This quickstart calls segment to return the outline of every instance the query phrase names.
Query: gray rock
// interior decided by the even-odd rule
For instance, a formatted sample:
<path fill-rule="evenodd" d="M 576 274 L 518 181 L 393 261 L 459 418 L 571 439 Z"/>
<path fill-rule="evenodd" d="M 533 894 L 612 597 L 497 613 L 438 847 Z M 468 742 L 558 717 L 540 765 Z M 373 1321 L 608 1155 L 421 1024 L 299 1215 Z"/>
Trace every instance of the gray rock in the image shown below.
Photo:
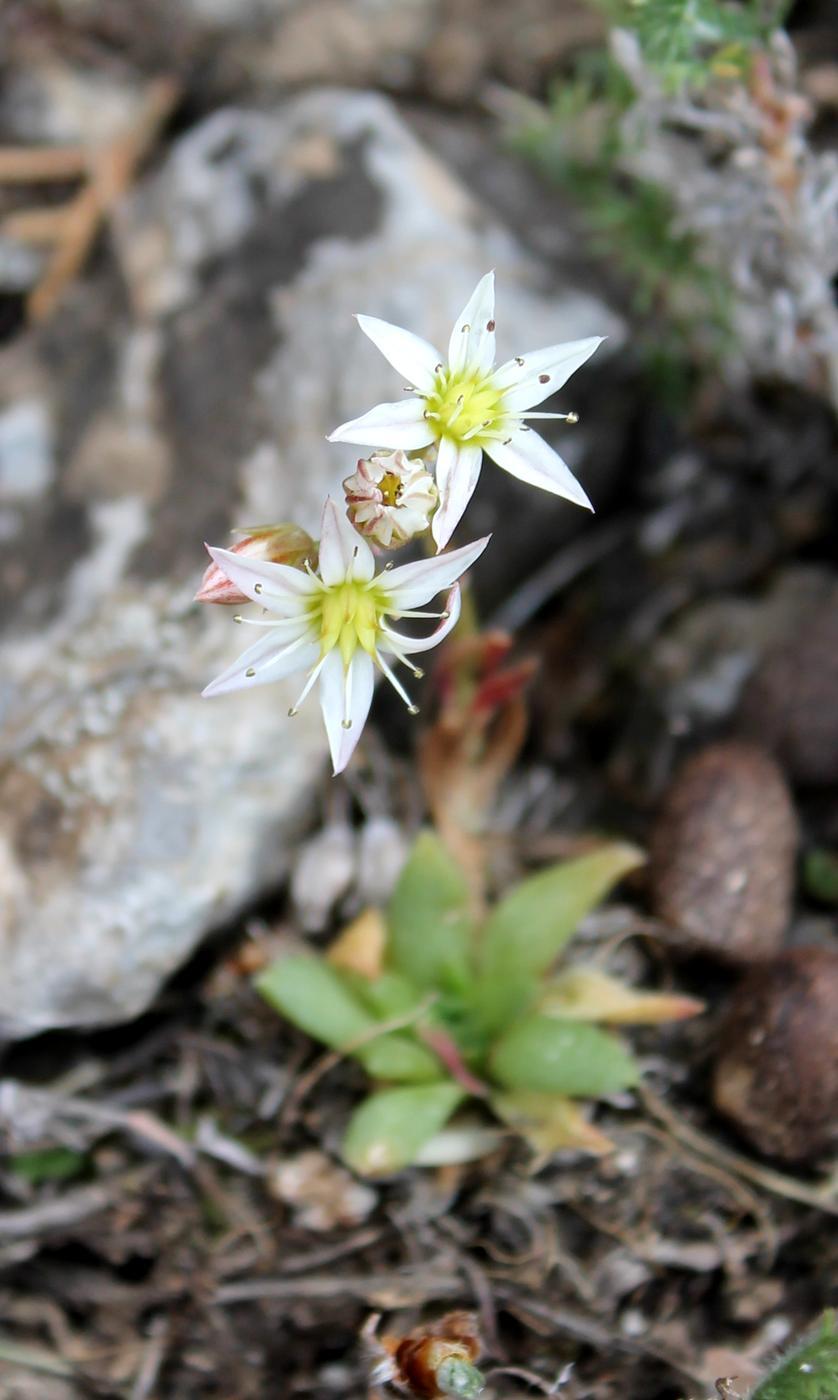
<path fill-rule="evenodd" d="M 0 1033 L 15 1038 L 50 1027 L 107 1023 L 138 1014 L 205 935 L 283 878 L 295 827 L 326 753 L 316 702 L 288 721 L 295 682 L 209 702 L 199 698 L 202 685 L 235 655 L 242 641 L 227 611 L 190 603 L 203 566 L 201 539 L 222 543 L 232 523 L 293 517 L 315 528 L 324 493 L 337 487 L 353 455 L 324 441 L 332 425 L 399 391 L 393 374 L 351 321 L 357 309 L 394 319 L 444 343 L 450 322 L 479 275 L 494 264 L 500 287 L 498 322 L 504 352 L 601 331 L 619 345 L 622 325 L 595 297 L 551 288 L 546 273 L 408 132 L 389 103 L 370 94 L 312 91 L 273 113 L 221 110 L 177 141 L 167 159 L 134 190 L 118 212 L 111 260 L 71 292 L 55 320 L 0 353 L 0 443 L 5 442 L 0 567 L 0 713 L 4 766 L 0 787 Z M 21 453 L 34 465 L 26 490 L 20 484 Z"/>

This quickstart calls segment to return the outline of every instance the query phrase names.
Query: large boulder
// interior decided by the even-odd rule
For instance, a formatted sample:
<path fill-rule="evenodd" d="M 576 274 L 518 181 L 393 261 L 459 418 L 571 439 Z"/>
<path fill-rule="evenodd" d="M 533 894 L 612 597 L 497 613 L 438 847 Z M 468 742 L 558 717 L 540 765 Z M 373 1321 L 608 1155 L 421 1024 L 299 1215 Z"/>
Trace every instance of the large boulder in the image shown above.
<path fill-rule="evenodd" d="M 232 524 L 293 517 L 315 529 L 323 496 L 351 469 L 353 452 L 324 441 L 331 426 L 398 392 L 393 374 L 351 320 L 360 309 L 396 320 L 444 344 L 451 319 L 482 272 L 495 265 L 500 288 L 498 327 L 505 352 L 597 332 L 621 339 L 619 320 L 592 296 L 551 287 L 548 276 L 415 139 L 386 100 L 364 93 L 310 92 L 274 112 L 220 110 L 183 136 L 119 207 L 108 251 L 45 328 L 15 338 L 0 353 L 0 595 L 3 611 L 0 710 L 4 764 L 0 788 L 0 1034 L 11 1039 L 52 1027 L 113 1022 L 139 1013 L 204 935 L 282 879 L 290 837 L 326 754 L 316 701 L 288 720 L 295 682 L 213 701 L 200 699 L 201 687 L 243 644 L 227 612 L 190 602 L 203 566 L 201 540 L 223 542 Z"/>

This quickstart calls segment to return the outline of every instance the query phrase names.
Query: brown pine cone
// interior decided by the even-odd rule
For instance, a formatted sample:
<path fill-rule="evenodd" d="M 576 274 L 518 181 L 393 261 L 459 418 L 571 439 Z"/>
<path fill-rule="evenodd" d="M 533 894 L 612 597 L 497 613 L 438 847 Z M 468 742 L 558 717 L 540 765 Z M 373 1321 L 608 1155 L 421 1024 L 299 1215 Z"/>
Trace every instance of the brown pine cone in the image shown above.
<path fill-rule="evenodd" d="M 731 962 L 749 962 L 769 957 L 779 949 L 790 915 L 798 832 L 795 814 L 783 776 L 774 761 L 760 749 L 742 742 L 715 743 L 689 758 L 669 786 L 653 831 L 650 854 L 650 883 L 653 912 L 672 928 L 675 945 L 687 953 L 707 952 Z"/>
<path fill-rule="evenodd" d="M 722 1029 L 714 1075 L 713 1094 L 715 1104 L 759 1151 L 789 1161 L 800 1161 L 828 1148 L 838 1134 L 838 948 L 805 947 L 787 951 L 748 972 L 737 990 Z"/>

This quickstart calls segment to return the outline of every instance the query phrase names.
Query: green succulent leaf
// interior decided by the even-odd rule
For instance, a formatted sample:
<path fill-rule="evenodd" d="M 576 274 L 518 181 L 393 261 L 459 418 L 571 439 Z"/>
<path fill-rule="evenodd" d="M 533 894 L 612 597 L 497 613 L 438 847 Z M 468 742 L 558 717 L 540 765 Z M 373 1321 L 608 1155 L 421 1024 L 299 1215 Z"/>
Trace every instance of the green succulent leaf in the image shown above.
<path fill-rule="evenodd" d="M 388 1019 L 408 1015 L 419 1006 L 423 999 L 422 993 L 400 973 L 385 972 L 373 979 L 343 970 L 340 975 L 355 996 L 376 1018 Z"/>
<path fill-rule="evenodd" d="M 345 1051 L 361 1062 L 369 1074 L 375 1078 L 414 1082 L 438 1079 L 444 1072 L 438 1058 L 406 1032 L 389 1032 L 375 1036 L 379 1019 L 368 1012 L 346 984 L 343 975 L 319 957 L 304 954 L 282 957 L 256 979 L 257 990 L 276 1009 L 296 1026 L 334 1050 Z"/>
<path fill-rule="evenodd" d="M 509 1089 L 523 1089 L 572 1097 L 600 1097 L 634 1085 L 639 1079 L 639 1070 L 632 1056 L 616 1038 L 584 1022 L 564 1021 L 541 1015 L 530 1015 L 517 1022 L 496 1042 L 490 1057 L 490 1072 L 495 1081 Z"/>
<path fill-rule="evenodd" d="M 381 1090 L 367 1098 L 352 1115 L 343 1143 L 343 1157 L 347 1164 L 358 1173 L 367 1176 L 384 1176 L 400 1170 L 413 1162 L 424 1144 L 441 1130 L 464 1096 L 463 1090 L 449 1079 L 441 1083 Z"/>
<path fill-rule="evenodd" d="M 388 911 L 388 960 L 393 969 L 423 990 L 463 991 L 471 981 L 470 954 L 472 935 L 469 888 L 462 873 L 434 832 L 427 831 L 420 834 L 398 881 Z"/>
<path fill-rule="evenodd" d="M 368 1074 L 375 1079 L 409 1083 L 422 1083 L 442 1079 L 446 1072 L 437 1056 L 406 1033 L 392 1032 L 381 1035 L 352 1054 L 363 1064 Z"/>
<path fill-rule="evenodd" d="M 624 875 L 644 862 L 644 856 L 636 847 L 623 843 L 613 843 L 573 860 L 562 862 L 521 882 L 491 912 L 483 930 L 476 998 L 486 1025 L 496 1030 L 524 1011 L 534 1001 L 539 981 L 565 947 L 580 922 Z"/>

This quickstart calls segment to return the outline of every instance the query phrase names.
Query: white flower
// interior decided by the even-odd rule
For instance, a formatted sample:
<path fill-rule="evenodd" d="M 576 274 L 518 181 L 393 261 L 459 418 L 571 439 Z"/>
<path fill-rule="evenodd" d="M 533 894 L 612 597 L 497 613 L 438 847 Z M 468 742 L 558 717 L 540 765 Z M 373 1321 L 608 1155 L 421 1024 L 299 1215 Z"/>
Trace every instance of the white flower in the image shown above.
<path fill-rule="evenodd" d="M 438 502 L 438 493 L 433 479 L 422 460 L 408 458 L 402 449 L 389 453 L 375 453 L 368 459 L 358 460 L 356 472 L 343 481 L 349 519 L 356 529 L 385 549 L 402 545 L 427 530 L 431 514 Z"/>
<path fill-rule="evenodd" d="M 502 468 L 518 478 L 591 509 L 590 500 L 561 457 L 524 421 L 535 418 L 575 418 L 571 415 L 528 412 L 561 387 L 597 348 L 603 338 L 595 337 L 560 344 L 517 357 L 495 369 L 494 273 L 483 276 L 453 328 L 446 360 L 430 343 L 386 321 L 362 315 L 357 317 L 361 328 L 410 384 L 415 395 L 401 402 L 382 404 L 336 429 L 328 440 L 410 450 L 438 444 L 436 475 L 441 503 L 431 526 L 438 549 L 445 546 L 476 487 L 484 451 Z"/>
<path fill-rule="evenodd" d="M 324 506 L 318 572 L 250 559 L 224 549 L 210 548 L 211 557 L 246 596 L 277 616 L 273 620 L 251 622 L 267 633 L 204 690 L 205 697 L 279 680 L 301 669 L 308 672 L 305 685 L 290 714 L 294 714 L 319 679 L 321 704 L 335 772 L 344 770 L 361 734 L 371 704 L 376 666 L 387 678 L 412 712 L 416 710 L 386 657 L 390 656 L 410 666 L 407 656 L 435 647 L 455 627 L 461 607 L 457 580 L 485 549 L 488 537 L 450 553 L 376 573 L 373 552 L 330 498 Z M 439 618 L 437 629 L 427 637 L 417 639 L 394 630 L 392 618 Z M 443 590 L 450 590 L 442 613 L 415 611 Z"/>

